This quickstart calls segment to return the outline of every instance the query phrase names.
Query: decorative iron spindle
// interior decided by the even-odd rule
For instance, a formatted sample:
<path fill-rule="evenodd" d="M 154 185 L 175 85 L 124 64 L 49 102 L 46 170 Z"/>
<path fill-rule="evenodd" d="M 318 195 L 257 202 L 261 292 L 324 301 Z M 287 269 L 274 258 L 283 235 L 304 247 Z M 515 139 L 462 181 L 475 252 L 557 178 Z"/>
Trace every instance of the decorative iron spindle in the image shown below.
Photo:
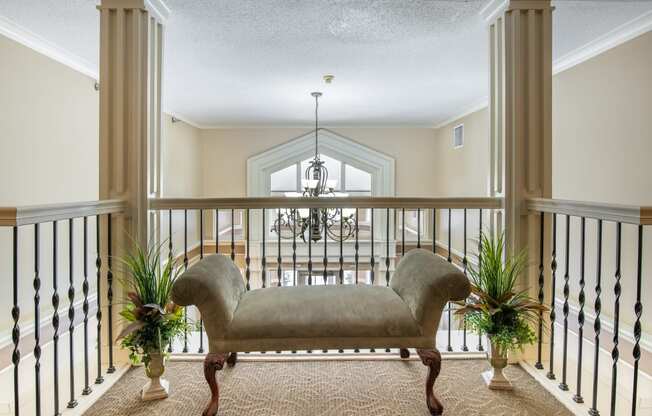
<path fill-rule="evenodd" d="M 585 246 L 586 222 L 585 217 L 581 217 L 580 256 L 580 278 L 579 283 L 580 289 L 578 299 L 580 307 L 578 314 L 578 350 L 577 373 L 576 393 L 573 397 L 573 400 L 578 403 L 583 403 L 584 401 L 581 394 L 582 378 L 582 371 L 583 339 L 583 328 L 585 320 L 584 308 L 585 302 Z"/>
<path fill-rule="evenodd" d="M 215 225 L 214 230 L 215 250 L 215 254 L 219 254 L 219 209 L 215 209 Z"/>
<path fill-rule="evenodd" d="M 89 355 L 88 348 L 89 350 L 88 337 L 88 317 L 89 307 L 88 296 L 89 292 L 88 271 L 88 218 L 83 216 L 83 280 L 82 287 L 83 299 L 82 310 L 84 315 L 83 320 L 84 353 L 84 388 L 82 391 L 82 395 L 89 395 L 92 391 L 89 384 Z"/>
<path fill-rule="evenodd" d="M 636 319 L 634 326 L 634 334 L 635 344 L 633 349 L 634 367 L 632 397 L 632 416 L 636 415 L 637 411 L 639 363 L 641 355 L 640 348 L 640 342 L 642 330 L 641 325 L 641 319 L 643 308 L 641 300 L 642 290 L 642 271 L 643 249 L 643 225 L 638 225 L 638 239 L 637 262 L 636 302 L 634 308 Z"/>
<path fill-rule="evenodd" d="M 390 211 L 388 207 L 386 210 L 386 254 L 385 263 L 386 269 L 385 274 L 386 282 L 386 286 L 389 286 L 390 274 L 389 267 L 390 269 Z"/>
<path fill-rule="evenodd" d="M 231 209 L 231 255 L 231 260 L 235 262 L 235 226 L 234 222 L 235 218 L 234 209 Z"/>
<path fill-rule="evenodd" d="M 405 255 L 405 210 L 406 209 L 402 208 L 401 213 L 402 218 L 401 219 L 402 236 L 401 245 L 401 256 L 404 257 Z"/>
<path fill-rule="evenodd" d="M 433 208 L 432 211 L 432 252 L 436 254 L 436 232 L 437 216 L 437 212 L 435 208 Z"/>
<path fill-rule="evenodd" d="M 266 279 L 267 275 L 266 266 L 266 211 L 264 207 L 262 210 L 262 244 L 261 267 L 261 278 L 262 282 L 261 283 L 263 288 L 267 287 L 266 286 Z"/>
<path fill-rule="evenodd" d="M 187 217 L 187 209 L 184 209 L 184 249 L 183 262 L 184 272 L 188 267 L 188 240 Z M 188 346 L 188 309 L 186 305 L 184 308 L 184 345 L 182 351 L 183 353 L 187 353 L 189 351 Z"/>
<path fill-rule="evenodd" d="M 453 350 L 451 343 L 451 335 L 452 327 L 451 329 L 452 321 L 452 304 L 448 301 L 447 308 L 447 351 L 452 352 Z M 448 247 L 447 262 L 452 263 L 451 251 L 452 249 L 451 244 L 452 244 L 451 240 L 452 234 L 451 224 L 452 210 L 448 208 Z"/>
<path fill-rule="evenodd" d="M 343 243 L 344 239 L 340 238 L 339 241 L 339 276 L 340 284 L 343 284 L 344 278 L 344 264 L 343 247 Z M 343 232 L 343 226 L 344 222 L 340 220 L 340 235 L 344 235 Z M 343 213 L 343 208 L 342 207 L 339 211 Z"/>
<path fill-rule="evenodd" d="M 371 217 L 370 226 L 371 230 L 370 235 L 371 244 L 370 251 L 370 269 L 371 267 L 370 276 L 370 281 L 371 285 L 374 285 L 375 277 L 375 264 L 374 241 L 374 210 L 375 209 L 371 208 Z"/>
<path fill-rule="evenodd" d="M 203 221 L 204 213 L 202 209 L 200 209 L 199 212 L 200 241 L 200 261 L 204 256 L 204 225 Z M 199 344 L 198 353 L 201 354 L 204 352 L 203 341 L 203 318 L 200 314 L 199 327 Z"/>
<path fill-rule="evenodd" d="M 53 402 L 55 415 L 59 415 L 59 362 L 58 358 L 59 354 L 59 347 L 58 343 L 59 339 L 59 313 L 58 309 L 59 305 L 58 284 L 58 225 L 57 221 L 53 221 L 52 267 L 53 289 L 52 301 L 53 311 L 52 320 L 53 334 L 52 338 L 53 342 L 53 353 L 54 359 L 53 374 L 54 378 L 53 391 L 54 398 Z"/>
<path fill-rule="evenodd" d="M 107 295 L 108 333 L 109 365 L 107 372 L 109 374 L 115 373 L 116 369 L 114 365 L 113 344 L 113 317 L 112 313 L 113 305 L 113 282 L 112 259 L 113 259 L 112 252 L 112 214 L 108 213 L 107 216 Z"/>
<path fill-rule="evenodd" d="M 355 255 L 354 253 L 355 271 L 355 283 L 358 284 L 359 282 L 359 225 L 359 210 L 357 207 L 355 210 L 355 243 L 354 247 Z"/>
<path fill-rule="evenodd" d="M 20 352 L 19 348 L 20 336 L 19 320 L 20 318 L 20 309 L 18 303 L 18 227 L 14 225 L 13 230 L 13 279 L 12 283 L 13 295 L 12 320 L 13 318 L 12 339 L 13 344 L 12 361 L 14 368 L 14 412 L 15 416 L 18 416 L 20 411 L 19 394 L 19 374 Z"/>
<path fill-rule="evenodd" d="M 328 271 L 328 253 L 327 249 L 328 245 L 328 234 L 326 225 L 328 220 L 328 210 L 324 209 L 322 214 L 324 225 L 324 235 L 323 239 L 324 243 L 323 262 L 323 281 L 324 285 L 327 285 Z"/>
<path fill-rule="evenodd" d="M 41 368 L 40 359 L 41 355 L 40 336 L 40 288 L 41 284 L 40 273 L 40 249 L 39 226 L 37 222 L 34 226 L 34 278 L 33 282 L 34 294 L 34 340 L 35 344 L 33 352 L 35 360 L 35 364 L 34 368 L 35 372 L 35 408 L 36 416 L 41 416 L 41 395 L 40 372 Z"/>
<path fill-rule="evenodd" d="M 419 207 L 417 210 L 417 248 L 421 248 L 421 210 Z"/>
<path fill-rule="evenodd" d="M 466 277 L 467 273 L 468 266 L 467 249 L 467 210 L 466 207 L 463 211 L 463 257 L 462 262 L 463 268 L 463 272 Z M 467 324 L 466 315 L 463 318 L 463 340 L 462 351 L 468 351 L 467 340 Z"/>
<path fill-rule="evenodd" d="M 101 219 L 100 215 L 96 215 L 96 259 L 95 263 L 96 269 L 96 294 L 97 292 L 96 301 L 97 306 L 96 317 L 97 341 L 96 345 L 97 355 L 97 375 L 95 380 L 95 384 L 102 384 L 104 380 L 102 373 L 102 345 L 101 341 L 102 337 L 102 329 L 101 284 L 101 271 L 102 267 L 101 252 Z"/>
<path fill-rule="evenodd" d="M 481 241 L 483 233 L 483 210 L 479 208 L 479 221 L 478 244 L 478 270 L 482 269 L 482 260 Z M 484 351 L 482 332 L 478 330 L 478 345 L 477 347 L 478 351 Z"/>
<path fill-rule="evenodd" d="M 168 220 L 169 218 L 168 225 L 168 261 L 171 265 L 174 260 L 173 257 L 173 253 L 172 230 L 172 210 L 168 210 Z M 173 349 L 172 340 L 168 344 L 168 350 L 167 348 L 168 353 L 172 353 Z M 99 289 L 98 292 L 99 294 Z"/>
<path fill-rule="evenodd" d="M 545 214 L 541 211 L 540 216 L 539 243 L 539 265 L 538 269 L 539 273 L 538 278 L 538 284 L 539 288 L 538 293 L 538 300 L 540 305 L 543 305 L 544 297 L 544 267 L 543 263 L 544 259 L 544 247 L 545 239 L 544 235 L 545 229 Z M 538 315 L 538 326 L 537 349 L 537 361 L 534 368 L 543 369 L 542 359 L 543 327 L 543 312 L 541 309 Z"/>
<path fill-rule="evenodd" d="M 308 215 L 308 225 L 309 223 L 308 230 L 308 265 L 307 263 L 308 269 L 308 285 L 312 285 L 312 271 L 313 267 L 312 258 L 312 219 L 313 215 Z"/>
<path fill-rule="evenodd" d="M 550 321 L 550 349 L 549 370 L 546 377 L 551 380 L 555 380 L 556 377 L 554 373 L 554 355 L 555 335 L 556 313 L 556 280 L 557 262 L 556 258 L 557 252 L 557 214 L 553 212 L 552 241 L 551 264 L 551 290 L 550 313 L 549 317 Z"/>
<path fill-rule="evenodd" d="M 595 298 L 594 308 L 595 312 L 594 325 L 594 357 L 593 380 L 593 386 L 592 405 L 589 411 L 590 416 L 599 416 L 599 411 L 597 410 L 598 388 L 598 374 L 599 366 L 600 344 L 601 322 L 601 299 L 600 299 L 602 290 L 601 286 L 602 264 L 602 220 L 598 220 L 597 225 L 596 275 Z"/>
<path fill-rule="evenodd" d="M 297 257 L 296 250 L 297 246 L 296 241 L 296 220 L 292 225 L 293 229 L 292 244 L 292 248 L 293 254 L 292 253 L 293 274 L 293 286 L 297 286 Z"/>
<path fill-rule="evenodd" d="M 68 329 L 69 339 L 69 372 L 70 394 L 70 399 L 67 404 L 67 408 L 72 408 L 76 407 L 78 403 L 75 399 L 74 357 L 74 320 L 75 316 L 74 301 L 75 292 L 74 285 L 74 259 L 73 255 L 74 251 L 74 223 L 72 218 L 68 220 L 69 228 L 69 245 L 68 249 L 69 259 L 69 278 L 68 299 L 69 303 L 68 314 L 69 325 Z"/>
<path fill-rule="evenodd" d="M 564 285 L 563 291 L 564 295 L 563 313 L 564 317 L 563 326 L 563 338 L 562 373 L 562 380 L 558 387 L 565 392 L 568 390 L 567 379 L 567 357 L 568 335 L 569 296 L 569 275 L 570 271 L 569 269 L 570 247 L 570 216 L 566 214 L 565 243 L 565 262 Z"/>
<path fill-rule="evenodd" d="M 249 228 L 250 213 L 249 209 L 246 209 L 245 214 L 246 215 L 245 219 L 246 235 L 246 258 L 245 256 L 246 270 L 245 274 L 246 276 L 246 288 L 248 292 L 251 288 L 250 281 L 251 277 L 250 262 L 251 262 L 250 253 L 250 226 Z"/>
<path fill-rule="evenodd" d="M 278 287 L 282 286 L 282 267 L 281 246 L 281 232 L 277 233 L 277 277 L 278 281 L 277 285 Z M 281 219 L 281 211 L 279 208 L 278 212 L 278 216 L 277 218 L 280 225 Z"/>
<path fill-rule="evenodd" d="M 621 253 L 622 231 L 622 224 L 619 222 L 616 223 L 616 265 L 614 291 L 615 298 L 614 305 L 614 320 L 613 337 L 612 360 L 611 402 L 610 405 L 610 416 L 616 416 L 616 405 L 617 383 L 619 352 L 619 329 L 620 307 L 621 286 L 620 282 L 621 278 Z"/>

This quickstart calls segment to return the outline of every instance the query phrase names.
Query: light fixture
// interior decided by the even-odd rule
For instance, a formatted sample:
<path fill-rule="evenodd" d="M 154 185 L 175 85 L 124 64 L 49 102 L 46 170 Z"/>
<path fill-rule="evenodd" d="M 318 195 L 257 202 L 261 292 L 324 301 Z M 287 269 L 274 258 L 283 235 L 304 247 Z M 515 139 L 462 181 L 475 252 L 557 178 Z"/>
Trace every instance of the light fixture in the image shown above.
<path fill-rule="evenodd" d="M 355 235 L 355 231 L 353 222 L 354 214 L 347 210 L 348 215 L 344 215 L 342 209 L 313 208 L 309 210 L 285 209 L 273 224 L 271 231 L 279 234 L 284 238 L 301 237 L 305 242 L 308 238 L 315 242 L 320 240 L 324 237 L 339 241 L 344 241 Z M 286 193 L 286 197 L 296 197 L 300 195 L 307 198 L 347 196 L 347 194 L 336 192 L 337 180 L 328 179 L 328 171 L 323 160 L 321 160 L 319 150 L 319 98 L 323 96 L 321 92 L 312 92 L 311 96 L 315 98 L 315 150 L 314 157 L 310 162 L 304 173 L 304 179 L 301 180 L 302 194 L 294 192 Z"/>

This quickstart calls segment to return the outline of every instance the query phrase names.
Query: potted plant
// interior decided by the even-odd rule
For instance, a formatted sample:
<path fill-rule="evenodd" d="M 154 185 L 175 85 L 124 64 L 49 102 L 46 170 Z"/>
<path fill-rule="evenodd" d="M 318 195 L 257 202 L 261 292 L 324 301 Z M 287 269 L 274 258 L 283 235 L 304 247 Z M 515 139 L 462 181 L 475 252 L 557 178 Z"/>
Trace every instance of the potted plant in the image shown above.
<path fill-rule="evenodd" d="M 118 260 L 125 267 L 122 283 L 127 289 L 127 300 L 120 314 L 129 323 L 119 335 L 122 347 L 128 349 L 133 363 L 143 362 L 147 376 L 151 379 L 143 388 L 141 396 L 143 400 L 154 400 L 168 397 L 169 383 L 161 377 L 164 371 L 165 349 L 174 339 L 183 334 L 187 324 L 184 321 L 183 309 L 171 302 L 171 289 L 181 270 L 172 260 L 162 263 L 161 250 L 162 245 L 152 245 L 145 250 L 135 243 L 133 251 Z"/>
<path fill-rule="evenodd" d="M 525 345 L 535 343 L 536 336 L 532 326 L 537 320 L 540 313 L 544 311 L 545 307 L 529 296 L 526 290 L 517 290 L 518 280 L 527 267 L 527 259 L 525 250 L 514 255 L 504 254 L 504 233 L 496 237 L 488 237 L 481 233 L 477 265 L 470 264 L 468 271 L 470 277 L 472 294 L 455 313 L 463 315 L 470 329 L 478 333 L 486 334 L 490 342 L 490 362 L 493 369 L 482 374 L 489 388 L 507 390 L 512 388 L 510 381 L 504 376 L 503 371 L 507 364 L 507 355 L 509 351 L 522 350 Z"/>

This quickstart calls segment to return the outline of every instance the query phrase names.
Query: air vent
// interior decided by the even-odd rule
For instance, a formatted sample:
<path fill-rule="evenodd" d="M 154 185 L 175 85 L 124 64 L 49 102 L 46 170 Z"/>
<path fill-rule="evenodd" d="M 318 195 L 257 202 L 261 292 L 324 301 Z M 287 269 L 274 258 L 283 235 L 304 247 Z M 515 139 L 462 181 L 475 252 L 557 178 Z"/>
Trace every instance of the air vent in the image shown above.
<path fill-rule="evenodd" d="M 453 133 L 453 147 L 455 148 L 459 148 L 463 147 L 464 143 L 464 125 L 462 124 L 455 127 L 454 126 Z"/>

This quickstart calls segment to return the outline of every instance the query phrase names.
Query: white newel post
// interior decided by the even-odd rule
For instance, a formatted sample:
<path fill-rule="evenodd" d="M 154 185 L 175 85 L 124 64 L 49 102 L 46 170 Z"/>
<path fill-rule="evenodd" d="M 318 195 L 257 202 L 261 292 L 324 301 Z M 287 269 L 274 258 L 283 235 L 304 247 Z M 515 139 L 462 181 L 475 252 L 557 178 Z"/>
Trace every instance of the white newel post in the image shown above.
<path fill-rule="evenodd" d="M 148 195 L 160 193 L 161 82 L 163 35 L 164 24 L 169 11 L 160 0 L 102 0 L 98 8 L 100 15 L 100 141 L 99 151 L 100 183 L 100 199 L 125 199 L 128 204 L 126 216 L 112 220 L 112 255 L 117 256 L 131 244 L 131 238 L 143 245 L 148 242 Z M 112 283 L 105 279 L 102 289 L 104 301 L 102 324 L 105 329 L 103 359 L 109 360 L 109 343 L 114 340 L 120 329 L 118 315 L 119 305 L 124 295 L 114 274 Z M 107 222 L 102 223 L 102 263 L 107 266 Z M 129 357 L 116 346 L 113 351 L 115 363 L 125 363 Z M 113 309 L 109 312 L 108 289 L 111 283 L 113 288 Z M 109 326 L 113 340 L 108 337 Z"/>
<path fill-rule="evenodd" d="M 529 272 L 523 282 L 535 299 L 539 295 L 540 232 L 540 216 L 527 213 L 524 202 L 529 198 L 538 197 L 551 198 L 552 192 L 552 10 L 550 0 L 510 0 L 492 10 L 485 10 L 485 17 L 489 23 L 490 55 L 490 117 L 492 184 L 492 196 L 504 195 L 505 205 L 503 215 L 496 218 L 495 226 L 504 227 L 509 253 L 527 249 L 530 263 Z M 550 218 L 546 217 L 546 226 L 543 263 L 547 272 L 550 264 Z M 536 345 L 525 350 L 524 359 L 536 359 L 537 349 Z M 548 282 L 546 282 L 546 303 L 549 296 Z"/>

